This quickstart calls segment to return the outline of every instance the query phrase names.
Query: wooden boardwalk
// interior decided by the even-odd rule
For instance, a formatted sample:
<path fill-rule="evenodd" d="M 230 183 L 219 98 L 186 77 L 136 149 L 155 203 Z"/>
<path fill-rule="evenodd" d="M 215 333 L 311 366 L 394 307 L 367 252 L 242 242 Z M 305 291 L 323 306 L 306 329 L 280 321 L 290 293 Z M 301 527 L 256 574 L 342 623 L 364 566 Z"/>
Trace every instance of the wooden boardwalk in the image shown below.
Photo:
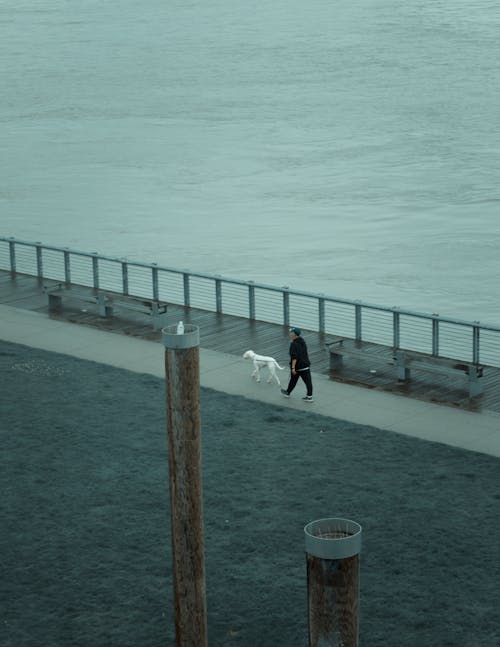
<path fill-rule="evenodd" d="M 492 411 L 500 413 L 500 368 L 485 366 L 483 379 L 484 393 L 477 398 L 469 399 L 467 379 L 416 370 L 412 371 L 412 380 L 407 383 L 399 383 L 388 352 L 379 356 L 369 355 L 364 359 L 347 358 L 342 369 L 333 373 L 329 369 L 329 354 L 324 345 L 334 337 L 313 331 L 303 330 L 303 336 L 307 341 L 313 372 L 329 375 L 331 379 L 351 384 L 358 384 L 368 388 L 396 393 L 406 396 L 476 411 Z M 176 324 L 179 320 L 200 326 L 200 347 L 240 356 L 248 349 L 274 357 L 282 364 L 288 364 L 288 327 L 281 325 L 258 321 L 170 304 L 168 308 L 167 325 Z M 87 304 L 83 307 L 69 303 L 63 305 L 62 314 L 52 317 L 105 330 L 150 340 L 161 340 L 161 332 L 154 332 L 148 316 L 116 308 L 116 316 L 106 319 L 98 316 L 96 307 Z M 14 277 L 8 272 L 0 270 L 0 304 L 36 311 L 48 315 L 48 298 L 42 291 L 43 284 L 56 283 L 49 280 L 39 281 L 36 277 L 19 274 Z"/>

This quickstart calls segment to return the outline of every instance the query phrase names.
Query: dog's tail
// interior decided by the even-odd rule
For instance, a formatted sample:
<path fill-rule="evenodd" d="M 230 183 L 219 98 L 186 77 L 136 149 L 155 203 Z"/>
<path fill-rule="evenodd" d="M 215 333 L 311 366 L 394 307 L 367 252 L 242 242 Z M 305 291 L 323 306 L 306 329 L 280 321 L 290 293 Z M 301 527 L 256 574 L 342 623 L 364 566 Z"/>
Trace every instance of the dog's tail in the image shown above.
<path fill-rule="evenodd" d="M 276 360 L 274 360 L 274 363 L 276 367 L 280 370 L 285 370 L 285 367 L 280 366 Z"/>

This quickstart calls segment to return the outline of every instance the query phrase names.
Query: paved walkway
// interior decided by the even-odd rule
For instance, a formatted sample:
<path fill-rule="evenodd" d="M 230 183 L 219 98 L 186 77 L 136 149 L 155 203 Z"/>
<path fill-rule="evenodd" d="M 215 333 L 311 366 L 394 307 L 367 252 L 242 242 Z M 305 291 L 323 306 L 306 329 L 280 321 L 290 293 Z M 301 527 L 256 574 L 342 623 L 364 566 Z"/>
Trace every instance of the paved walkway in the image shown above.
<path fill-rule="evenodd" d="M 250 379 L 251 364 L 238 356 L 200 348 L 200 380 L 202 386 L 259 401 L 300 409 L 309 408 L 320 414 L 447 444 L 500 457 L 500 415 L 493 413 L 476 413 L 433 404 L 400 396 L 334 382 L 324 375 L 313 374 L 315 403 L 305 404 L 301 399 L 304 389 L 300 382 L 290 399 L 283 398 L 275 384 L 257 383 Z M 150 374 L 160 377 L 164 377 L 164 350 L 162 344 L 51 319 L 45 314 L 8 306 L 0 306 L 0 339 L 73 356 L 138 372 Z M 282 373 L 282 381 L 287 382 L 287 373 Z"/>

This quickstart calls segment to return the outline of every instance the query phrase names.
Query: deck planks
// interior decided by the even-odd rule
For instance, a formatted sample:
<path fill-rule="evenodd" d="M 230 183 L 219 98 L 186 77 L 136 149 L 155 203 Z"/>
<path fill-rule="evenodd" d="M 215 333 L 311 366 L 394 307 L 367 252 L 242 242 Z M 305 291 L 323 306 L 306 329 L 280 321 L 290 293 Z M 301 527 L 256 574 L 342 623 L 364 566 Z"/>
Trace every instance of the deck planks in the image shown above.
<path fill-rule="evenodd" d="M 392 349 L 375 344 L 362 359 L 346 356 L 342 369 L 330 373 L 329 364 L 329 353 L 325 345 L 333 336 L 313 331 L 304 330 L 303 335 L 307 342 L 313 371 L 330 376 L 333 380 L 429 401 L 441 403 L 475 411 L 491 411 L 500 413 L 500 368 L 485 366 L 483 376 L 484 394 L 471 400 L 468 396 L 467 379 L 412 369 L 412 380 L 407 383 L 399 383 L 391 363 Z M 252 321 L 245 318 L 190 308 L 175 304 L 168 304 L 167 325 L 174 325 L 180 320 L 200 327 L 200 347 L 240 356 L 249 348 L 259 353 L 274 356 L 281 365 L 288 363 L 288 351 L 289 339 L 287 326 L 259 321 Z M 153 331 L 149 316 L 116 307 L 116 316 L 108 319 L 97 316 L 97 307 L 90 304 L 83 309 L 69 303 L 64 303 L 62 312 L 51 317 L 149 340 L 161 340 L 161 331 Z M 43 284 L 58 283 L 50 280 L 41 281 L 32 276 L 18 274 L 13 278 L 9 272 L 0 270 L 0 303 L 48 314 L 48 298 L 42 291 Z"/>

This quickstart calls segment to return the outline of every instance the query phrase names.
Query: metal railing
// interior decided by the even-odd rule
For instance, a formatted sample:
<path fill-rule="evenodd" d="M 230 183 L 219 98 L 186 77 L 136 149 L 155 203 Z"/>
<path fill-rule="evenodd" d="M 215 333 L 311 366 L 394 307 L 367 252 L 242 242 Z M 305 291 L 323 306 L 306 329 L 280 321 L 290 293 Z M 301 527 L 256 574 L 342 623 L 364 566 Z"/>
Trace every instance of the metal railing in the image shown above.
<path fill-rule="evenodd" d="M 119 292 L 128 295 L 141 296 L 220 313 L 286 325 L 383 344 L 395 348 L 402 348 L 487 365 L 500 366 L 500 327 L 446 317 L 329 296 L 319 293 L 293 290 L 286 286 L 280 287 L 175 268 L 111 257 L 7 237 L 0 237 L 0 268 L 15 274 L 24 274 Z"/>

